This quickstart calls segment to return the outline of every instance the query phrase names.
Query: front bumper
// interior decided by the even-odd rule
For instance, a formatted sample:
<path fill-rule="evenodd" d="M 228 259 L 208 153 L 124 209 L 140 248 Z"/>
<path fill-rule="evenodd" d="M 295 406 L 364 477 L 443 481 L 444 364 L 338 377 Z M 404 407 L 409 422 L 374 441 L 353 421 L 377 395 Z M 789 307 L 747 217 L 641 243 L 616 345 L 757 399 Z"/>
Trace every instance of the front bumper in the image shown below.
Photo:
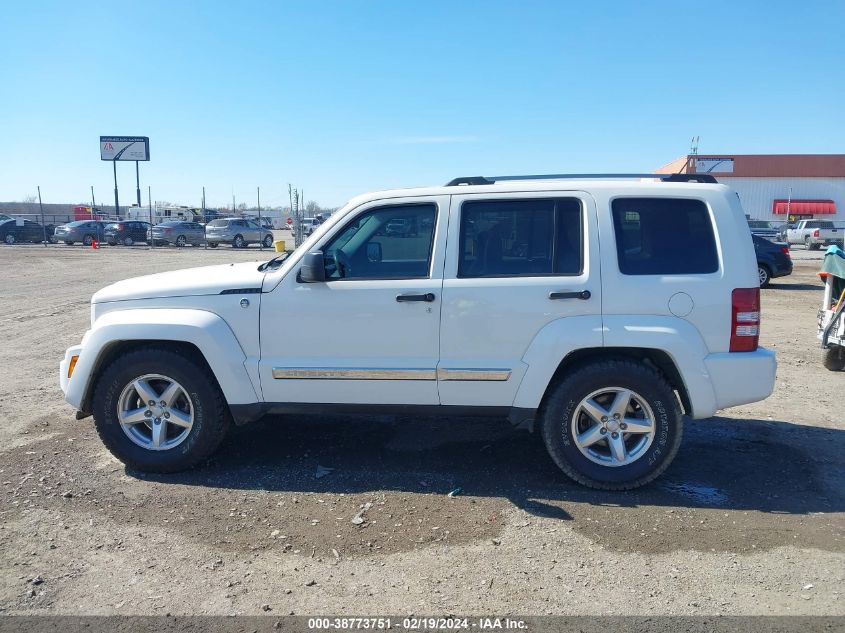
<path fill-rule="evenodd" d="M 69 386 L 71 378 L 68 377 L 68 372 L 71 360 L 73 356 L 81 356 L 83 347 L 81 345 L 71 347 L 66 350 L 64 358 L 60 363 L 60 371 L 59 380 L 61 391 L 67 400 Z M 74 406 L 79 407 L 81 403 L 71 402 Z"/>
<path fill-rule="evenodd" d="M 775 352 L 761 347 L 754 352 L 738 352 L 709 354 L 704 360 L 714 390 L 716 409 L 720 409 L 765 400 L 774 390 L 777 364 Z"/>

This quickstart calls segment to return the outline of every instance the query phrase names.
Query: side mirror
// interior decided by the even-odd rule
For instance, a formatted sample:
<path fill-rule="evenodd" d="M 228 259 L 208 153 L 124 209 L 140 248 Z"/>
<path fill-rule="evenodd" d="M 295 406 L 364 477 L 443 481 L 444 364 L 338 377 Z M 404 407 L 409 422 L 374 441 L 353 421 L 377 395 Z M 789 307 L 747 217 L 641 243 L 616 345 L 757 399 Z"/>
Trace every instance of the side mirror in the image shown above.
<path fill-rule="evenodd" d="M 299 272 L 300 281 L 304 283 L 312 283 L 325 282 L 326 277 L 324 257 L 322 250 L 306 253 L 302 261 L 302 265 Z"/>
<path fill-rule="evenodd" d="M 377 263 L 381 262 L 383 257 L 382 252 L 382 246 L 380 242 L 368 242 L 366 252 L 368 261 L 372 263 Z"/>

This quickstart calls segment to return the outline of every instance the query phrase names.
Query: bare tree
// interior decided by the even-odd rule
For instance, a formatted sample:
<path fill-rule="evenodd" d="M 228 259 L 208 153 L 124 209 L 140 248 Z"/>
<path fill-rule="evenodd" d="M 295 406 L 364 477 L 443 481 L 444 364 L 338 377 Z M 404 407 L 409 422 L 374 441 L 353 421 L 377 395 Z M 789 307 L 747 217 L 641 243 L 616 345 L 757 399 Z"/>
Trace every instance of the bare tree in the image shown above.
<path fill-rule="evenodd" d="M 305 212 L 308 217 L 313 217 L 317 214 L 321 212 L 322 210 L 318 203 L 312 200 L 307 203 L 305 207 Z"/>
<path fill-rule="evenodd" d="M 38 198 L 37 195 L 28 195 L 23 198 L 22 202 L 25 204 L 34 204 L 38 202 Z"/>

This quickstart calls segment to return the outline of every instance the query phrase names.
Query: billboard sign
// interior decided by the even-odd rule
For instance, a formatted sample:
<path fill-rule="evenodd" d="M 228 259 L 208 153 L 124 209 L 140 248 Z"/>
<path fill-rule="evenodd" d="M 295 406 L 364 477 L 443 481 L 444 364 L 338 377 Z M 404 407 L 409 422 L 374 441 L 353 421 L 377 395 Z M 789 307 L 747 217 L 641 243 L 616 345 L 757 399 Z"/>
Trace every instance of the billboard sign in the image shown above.
<path fill-rule="evenodd" d="M 695 173 L 733 173 L 734 169 L 734 159 L 727 157 L 705 157 L 705 158 L 695 158 Z"/>
<path fill-rule="evenodd" d="M 100 136 L 100 140 L 101 160 L 108 161 L 149 161 L 149 138 L 140 136 Z"/>

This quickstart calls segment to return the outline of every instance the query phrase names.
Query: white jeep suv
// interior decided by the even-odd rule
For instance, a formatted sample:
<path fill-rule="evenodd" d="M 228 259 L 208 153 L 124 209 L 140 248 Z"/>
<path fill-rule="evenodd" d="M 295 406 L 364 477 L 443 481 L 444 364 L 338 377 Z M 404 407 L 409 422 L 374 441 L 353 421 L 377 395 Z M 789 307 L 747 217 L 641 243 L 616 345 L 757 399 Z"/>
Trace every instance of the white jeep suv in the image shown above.
<path fill-rule="evenodd" d="M 377 192 L 355 198 L 326 222 L 288 259 L 205 267 L 130 279 L 104 288 L 92 297 L 91 326 L 79 346 L 68 349 L 60 367 L 61 390 L 80 418 L 91 415 L 104 444 L 131 469 L 171 473 L 205 460 L 220 445 L 231 423 L 243 424 L 267 414 L 346 411 L 505 416 L 519 427 L 539 430 L 554 461 L 571 479 L 596 488 L 620 490 L 642 486 L 666 469 L 680 446 L 683 418 L 708 418 L 721 409 L 766 398 L 774 387 L 776 355 L 758 346 L 760 311 L 756 260 L 748 225 L 736 193 L 709 176 L 675 175 L 480 177 L 456 179 L 445 186 Z M 419 228 L 414 236 L 391 234 L 386 225 L 401 220 Z M 294 338 L 278 336 L 292 326 L 302 335 Z"/>

